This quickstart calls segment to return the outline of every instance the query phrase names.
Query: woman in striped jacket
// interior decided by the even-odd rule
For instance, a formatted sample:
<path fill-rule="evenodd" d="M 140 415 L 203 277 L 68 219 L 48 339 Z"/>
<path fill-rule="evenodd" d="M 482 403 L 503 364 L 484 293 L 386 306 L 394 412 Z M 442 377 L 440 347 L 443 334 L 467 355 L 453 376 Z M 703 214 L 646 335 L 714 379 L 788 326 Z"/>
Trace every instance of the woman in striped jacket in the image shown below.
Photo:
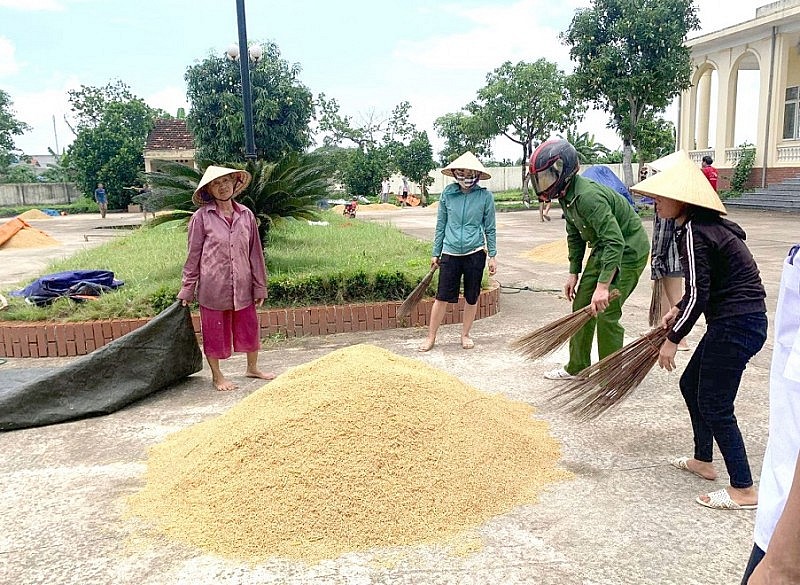
<path fill-rule="evenodd" d="M 689 412 L 694 438 L 694 457 L 680 457 L 671 462 L 674 466 L 709 480 L 716 480 L 717 472 L 712 462 L 713 442 L 717 443 L 730 477 L 730 487 L 699 496 L 696 501 L 703 506 L 720 509 L 756 509 L 758 496 L 753 481 L 744 443 L 734 412 L 734 403 L 746 364 L 763 347 L 767 333 L 765 293 L 758 268 L 745 242 L 745 234 L 740 226 L 722 217 L 726 212 L 724 206 L 698 167 L 686 155 L 679 163 L 633 187 L 635 191 L 654 197 L 659 215 L 663 218 L 675 220 L 685 284 L 684 297 L 662 318 L 662 325 L 670 331 L 660 351 L 659 365 L 670 371 L 674 369 L 678 344 L 692 329 L 701 314 L 705 316 L 706 329 L 680 379 L 680 388 Z"/>

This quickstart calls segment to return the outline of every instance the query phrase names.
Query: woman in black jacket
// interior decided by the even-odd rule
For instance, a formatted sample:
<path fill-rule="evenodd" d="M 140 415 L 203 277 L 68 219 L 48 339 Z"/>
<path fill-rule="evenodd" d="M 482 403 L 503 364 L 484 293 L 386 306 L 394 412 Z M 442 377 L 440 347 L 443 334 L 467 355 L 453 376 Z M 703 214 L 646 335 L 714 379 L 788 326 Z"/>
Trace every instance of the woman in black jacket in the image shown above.
<path fill-rule="evenodd" d="M 633 187 L 635 191 L 655 197 L 659 217 L 676 220 L 676 232 L 685 282 L 684 297 L 662 318 L 662 326 L 670 330 L 659 354 L 659 365 L 669 371 L 674 370 L 677 345 L 691 330 L 701 314 L 705 316 L 706 332 L 698 344 L 680 380 L 680 387 L 690 415 L 694 438 L 693 458 L 683 457 L 670 461 L 674 466 L 709 480 L 716 479 L 717 473 L 712 462 L 713 442 L 716 441 L 730 477 L 730 487 L 699 496 L 696 500 L 700 505 L 720 509 L 755 509 L 758 497 L 753 482 L 743 439 L 734 414 L 734 403 L 746 364 L 763 346 L 767 336 L 766 296 L 757 265 L 745 243 L 745 233 L 740 226 L 722 217 L 726 212 L 724 206 L 700 170 L 687 156 L 682 156 L 675 165 Z"/>

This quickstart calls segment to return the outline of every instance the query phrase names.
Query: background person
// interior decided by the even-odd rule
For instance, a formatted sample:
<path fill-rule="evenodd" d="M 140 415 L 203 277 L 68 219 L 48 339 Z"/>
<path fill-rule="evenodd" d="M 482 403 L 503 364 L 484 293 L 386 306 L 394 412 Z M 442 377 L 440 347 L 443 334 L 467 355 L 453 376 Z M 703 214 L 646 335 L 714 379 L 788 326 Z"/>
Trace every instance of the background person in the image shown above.
<path fill-rule="evenodd" d="M 103 183 L 98 183 L 98 185 L 94 192 L 94 198 L 98 205 L 100 211 L 101 217 L 103 220 L 106 216 L 107 210 L 107 204 L 108 200 L 106 191 Z"/>
<path fill-rule="evenodd" d="M 260 341 L 258 317 L 256 311 L 267 297 L 267 276 L 263 250 L 255 218 L 251 211 L 233 200 L 249 185 L 252 176 L 245 171 L 215 166 L 208 166 L 193 196 L 193 202 L 200 208 L 192 215 L 188 230 L 188 256 L 183 269 L 182 284 L 178 297 L 186 307 L 196 296 L 200 309 L 203 349 L 212 372 L 212 383 L 217 390 L 233 390 L 237 386 L 225 378 L 220 368 L 220 360 L 230 357 L 233 351 L 247 353 L 246 377 L 272 380 L 276 374 L 262 372 L 257 364 Z"/>
<path fill-rule="evenodd" d="M 672 372 L 678 342 L 690 332 L 701 314 L 705 315 L 706 329 L 680 379 L 680 389 L 688 409 L 693 433 L 694 453 L 692 458 L 681 457 L 671 460 L 673 466 L 710 480 L 718 477 L 713 464 L 713 445 L 716 440 L 730 477 L 730 487 L 699 496 L 695 502 L 707 507 L 719 509 L 755 509 L 759 497 L 754 487 L 744 442 L 734 412 L 734 403 L 746 364 L 762 347 L 766 339 L 767 326 L 765 292 L 756 263 L 744 242 L 745 232 L 736 224 L 723 218 L 725 208 L 714 190 L 685 152 L 681 151 L 680 160 L 665 170 L 634 186 L 633 190 L 654 197 L 660 217 L 675 220 L 685 281 L 685 292 L 681 301 L 665 315 L 661 324 L 670 331 L 660 350 L 658 361 L 660 367 Z"/>
<path fill-rule="evenodd" d="M 713 165 L 713 159 L 707 155 L 702 158 L 701 169 L 703 173 L 711 185 L 715 192 L 719 189 L 717 187 L 718 183 L 718 173 L 717 169 Z"/>
<path fill-rule="evenodd" d="M 546 378 L 556 380 L 569 379 L 590 365 L 592 344 L 596 328 L 600 360 L 623 347 L 624 330 L 620 323 L 622 306 L 635 287 L 648 261 L 649 239 L 640 219 L 631 205 L 613 189 L 577 175 L 579 167 L 577 151 L 570 143 L 562 139 L 551 139 L 539 145 L 530 158 L 530 170 L 533 187 L 538 196 L 548 199 L 558 198 L 565 216 L 570 273 L 564 286 L 565 296 L 572 301 L 572 311 L 589 306 L 595 318 L 590 321 L 569 340 L 569 362 L 563 367 L 545 373 Z M 609 303 L 609 292 L 612 287 L 620 290 L 620 297 Z M 593 251 L 583 267 L 583 263 L 587 244 Z"/>
<path fill-rule="evenodd" d="M 466 152 L 441 171 L 443 175 L 452 177 L 457 181 L 446 186 L 440 198 L 430 266 L 439 266 L 438 290 L 431 313 L 428 334 L 418 349 L 422 352 L 429 351 L 435 344 L 437 333 L 445 314 L 448 303 L 457 303 L 462 279 L 465 301 L 462 321 L 461 344 L 463 349 L 472 349 L 475 344 L 469 334 L 475 318 L 484 268 L 487 263 L 487 251 L 489 275 L 494 275 L 496 271 L 496 231 L 494 198 L 492 193 L 478 184 L 479 180 L 492 178 L 472 152 Z"/>

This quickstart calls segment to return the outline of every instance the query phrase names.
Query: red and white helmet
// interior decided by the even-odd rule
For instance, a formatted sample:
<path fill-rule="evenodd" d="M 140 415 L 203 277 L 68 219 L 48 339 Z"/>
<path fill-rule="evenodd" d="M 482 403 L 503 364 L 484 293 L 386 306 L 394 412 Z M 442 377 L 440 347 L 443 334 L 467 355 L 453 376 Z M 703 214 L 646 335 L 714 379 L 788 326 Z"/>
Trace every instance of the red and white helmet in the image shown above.
<path fill-rule="evenodd" d="M 540 199 L 543 197 L 549 200 L 563 196 L 565 190 L 573 176 L 578 173 L 579 166 L 577 150 L 567 141 L 559 138 L 545 141 L 536 148 L 530 159 L 529 170 L 534 189 Z"/>

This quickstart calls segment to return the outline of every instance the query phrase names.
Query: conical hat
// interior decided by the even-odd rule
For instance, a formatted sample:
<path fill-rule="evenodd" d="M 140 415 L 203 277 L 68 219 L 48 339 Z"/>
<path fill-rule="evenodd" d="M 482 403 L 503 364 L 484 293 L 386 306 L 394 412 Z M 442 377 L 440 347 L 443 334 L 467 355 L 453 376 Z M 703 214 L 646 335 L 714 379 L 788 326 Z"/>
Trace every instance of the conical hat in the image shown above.
<path fill-rule="evenodd" d="M 464 169 L 477 171 L 479 174 L 479 179 L 482 180 L 490 179 L 491 175 L 486 172 L 485 168 L 482 164 L 472 152 L 468 151 L 460 156 L 441 171 L 445 175 L 453 177 L 453 169 Z"/>
<path fill-rule="evenodd" d="M 210 202 L 214 199 L 205 193 L 205 187 L 213 181 L 221 177 L 231 174 L 237 174 L 239 179 L 239 183 L 234 189 L 233 197 L 235 197 L 245 189 L 246 189 L 250 182 L 252 177 L 247 171 L 211 165 L 207 168 L 193 195 L 192 200 L 195 205 L 201 206 Z"/>
<path fill-rule="evenodd" d="M 629 188 L 634 192 L 649 196 L 658 196 L 717 211 L 723 214 L 727 213 L 723 203 L 698 166 L 691 160 L 686 152 L 682 150 L 677 152 L 673 162 L 662 171 Z"/>
<path fill-rule="evenodd" d="M 684 159 L 683 158 L 684 151 L 676 151 L 649 163 L 645 165 L 655 170 L 660 172 L 665 170 L 677 162 Z"/>

